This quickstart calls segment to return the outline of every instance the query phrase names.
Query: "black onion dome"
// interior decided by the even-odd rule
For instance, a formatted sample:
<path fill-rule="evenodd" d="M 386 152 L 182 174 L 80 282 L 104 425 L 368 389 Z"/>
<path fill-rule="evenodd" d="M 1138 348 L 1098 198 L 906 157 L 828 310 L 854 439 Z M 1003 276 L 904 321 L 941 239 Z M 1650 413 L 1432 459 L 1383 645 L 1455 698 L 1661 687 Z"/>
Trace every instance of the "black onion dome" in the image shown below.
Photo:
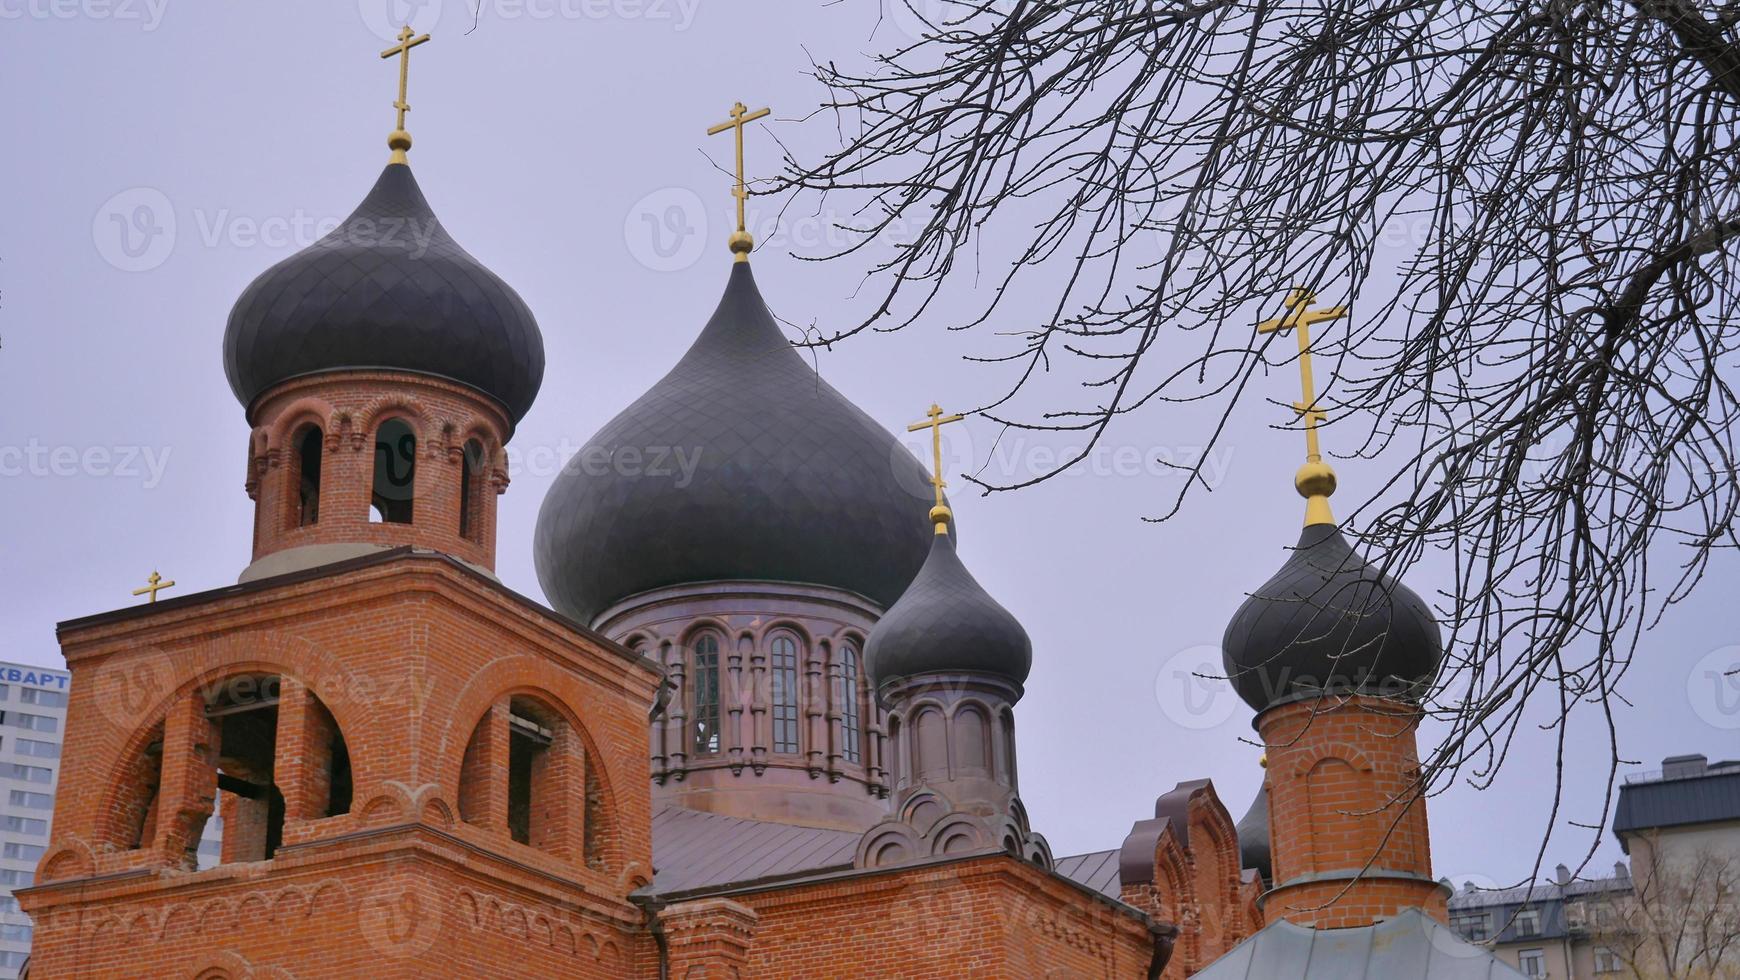
<path fill-rule="evenodd" d="M 1308 525 L 1282 569 L 1243 603 L 1226 629 L 1223 644 L 1224 667 L 1240 696 L 1258 712 L 1283 701 L 1325 692 L 1365 692 L 1405 698 L 1418 697 L 1435 676 L 1443 655 L 1440 631 L 1426 604 L 1412 590 L 1362 561 L 1335 525 Z"/>
<path fill-rule="evenodd" d="M 1239 848 L 1241 868 L 1257 870 L 1265 882 L 1272 880 L 1269 809 L 1268 793 L 1265 781 L 1247 812 L 1237 823 L 1236 831 Z"/>
<path fill-rule="evenodd" d="M 907 590 L 874 627 L 866 642 L 864 654 L 867 672 L 877 686 L 900 678 L 929 673 L 992 675 L 1022 684 L 1031 668 L 1031 640 L 1015 617 L 986 593 L 959 559 L 949 536 L 934 534 L 929 556 Z"/>
<path fill-rule="evenodd" d="M 501 402 L 516 423 L 531 406 L 545 370 L 543 344 L 534 317 L 515 291 L 457 244 L 433 214 L 408 165 L 389 164 L 355 212 L 325 237 L 262 273 L 243 293 L 231 312 L 224 342 L 225 369 L 235 395 L 246 407 L 271 386 L 296 377 L 334 370 L 381 369 L 426 374 L 465 384 Z"/>
<path fill-rule="evenodd" d="M 693 345 L 666 376 L 598 432 L 561 472 L 542 503 L 533 554 L 540 582 L 555 609 L 588 624 L 612 603 L 660 587 L 716 581 L 765 581 L 828 586 L 856 593 L 886 608 L 897 599 L 923 563 L 930 529 L 921 519 L 930 488 L 922 467 L 890 434 L 818 376 L 781 331 L 758 291 L 748 263 L 735 263 L 721 302 Z"/>

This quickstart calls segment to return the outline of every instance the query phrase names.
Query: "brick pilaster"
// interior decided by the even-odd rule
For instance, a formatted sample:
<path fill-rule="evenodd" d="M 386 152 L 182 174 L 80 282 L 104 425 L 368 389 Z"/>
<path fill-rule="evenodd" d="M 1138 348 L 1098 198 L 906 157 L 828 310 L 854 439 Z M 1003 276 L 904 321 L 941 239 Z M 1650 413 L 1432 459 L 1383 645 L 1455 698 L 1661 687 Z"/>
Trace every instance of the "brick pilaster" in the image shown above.
<path fill-rule="evenodd" d="M 165 864 L 193 868 L 196 860 L 195 850 L 207 820 L 213 812 L 216 795 L 219 730 L 206 716 L 203 699 L 195 692 L 180 698 L 170 707 L 165 722 L 160 793 L 155 815 L 153 847 Z"/>
<path fill-rule="evenodd" d="M 661 915 L 669 949 L 670 976 L 693 980 L 735 980 L 749 975 L 746 966 L 759 918 L 754 910 L 726 899 L 704 899 L 670 906 Z"/>
<path fill-rule="evenodd" d="M 461 818 L 470 824 L 505 832 L 508 826 L 508 786 L 509 776 L 510 702 L 505 698 L 494 703 L 481 720 L 463 760 L 459 806 Z"/>

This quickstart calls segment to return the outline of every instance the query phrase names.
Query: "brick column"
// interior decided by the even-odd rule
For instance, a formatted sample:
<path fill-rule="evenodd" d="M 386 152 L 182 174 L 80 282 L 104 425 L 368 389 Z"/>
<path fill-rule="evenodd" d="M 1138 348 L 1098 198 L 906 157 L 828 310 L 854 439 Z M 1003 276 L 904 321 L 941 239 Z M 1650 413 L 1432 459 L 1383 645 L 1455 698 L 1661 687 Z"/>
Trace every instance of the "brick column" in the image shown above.
<path fill-rule="evenodd" d="M 285 676 L 280 681 L 274 772 L 274 779 L 284 799 L 286 825 L 295 821 L 319 819 L 325 816 L 330 802 L 330 774 L 333 734 L 323 708 L 303 684 Z"/>
<path fill-rule="evenodd" d="M 531 845 L 575 864 L 584 864 L 586 759 L 580 736 L 570 725 L 563 723 L 555 727 L 552 743 L 534 759 L 531 776 L 533 791 L 529 833 Z"/>
<path fill-rule="evenodd" d="M 748 952 L 753 943 L 758 916 L 752 909 L 725 899 L 705 899 L 669 906 L 661 915 L 669 952 L 670 977 L 688 980 L 735 980 L 746 975 Z"/>
<path fill-rule="evenodd" d="M 506 832 L 508 825 L 509 738 L 509 700 L 503 699 L 493 704 L 481 721 L 463 759 L 459 802 L 461 819 L 473 825 Z"/>
<path fill-rule="evenodd" d="M 1415 731 L 1421 715 L 1417 706 L 1388 699 L 1352 696 L 1297 701 L 1269 709 L 1256 720 L 1267 750 L 1274 888 L 1264 899 L 1265 917 L 1325 928 L 1364 926 L 1409 908 L 1420 908 L 1446 920 L 1446 896 L 1432 877 L 1424 800 L 1414 798 L 1420 787 Z"/>
<path fill-rule="evenodd" d="M 160 793 L 155 815 L 155 832 L 152 845 L 164 864 L 192 869 L 196 864 L 196 848 L 206 822 L 213 812 L 216 794 L 219 729 L 206 718 L 204 700 L 196 693 L 183 696 L 170 707 L 165 722 Z"/>

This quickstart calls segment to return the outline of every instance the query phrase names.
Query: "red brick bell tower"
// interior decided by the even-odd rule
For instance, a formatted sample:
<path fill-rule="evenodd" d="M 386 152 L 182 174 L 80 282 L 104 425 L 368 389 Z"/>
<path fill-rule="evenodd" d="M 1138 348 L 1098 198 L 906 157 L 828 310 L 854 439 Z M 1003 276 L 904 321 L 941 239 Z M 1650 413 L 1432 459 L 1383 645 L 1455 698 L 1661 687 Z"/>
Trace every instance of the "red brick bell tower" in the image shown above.
<path fill-rule="evenodd" d="M 408 166 L 402 87 L 391 161 L 357 211 L 324 240 L 263 273 L 238 300 L 225 335 L 225 368 L 248 418 L 247 490 L 257 503 L 252 561 L 237 585 L 63 622 L 57 633 L 73 679 L 53 838 L 21 903 L 37 922 L 31 968 L 37 976 L 378 977 L 515 975 L 617 977 L 641 973 L 655 950 L 629 892 L 651 880 L 650 801 L 644 726 L 659 674 L 647 660 L 507 589 L 493 576 L 496 497 L 507 487 L 503 450 L 542 382 L 543 351 L 535 320 L 515 292 L 456 243 L 432 212 Z M 419 40 L 406 33 L 391 54 L 404 58 Z M 221 847 L 200 846 L 221 823 Z"/>
<path fill-rule="evenodd" d="M 1430 688 L 1443 657 L 1440 631 L 1426 604 L 1405 585 L 1366 563 L 1345 538 L 1329 510 L 1337 476 L 1320 454 L 1309 332 L 1311 325 L 1344 317 L 1346 309 L 1310 310 L 1311 294 L 1298 289 L 1286 300 L 1286 314 L 1259 326 L 1259 333 L 1296 332 L 1304 398 L 1297 404 L 1307 437 L 1307 462 L 1296 472 L 1295 488 L 1306 501 L 1305 528 L 1282 568 L 1243 604 L 1228 625 L 1223 643 L 1226 673 L 1242 698 L 1258 712 L 1254 724 L 1267 751 L 1266 789 L 1270 834 L 1271 886 L 1261 899 L 1264 918 L 1323 928 L 1361 927 L 1415 908 L 1445 920 L 1447 894 L 1432 877 L 1426 811 L 1414 733 L 1422 716 L 1420 700 Z"/>

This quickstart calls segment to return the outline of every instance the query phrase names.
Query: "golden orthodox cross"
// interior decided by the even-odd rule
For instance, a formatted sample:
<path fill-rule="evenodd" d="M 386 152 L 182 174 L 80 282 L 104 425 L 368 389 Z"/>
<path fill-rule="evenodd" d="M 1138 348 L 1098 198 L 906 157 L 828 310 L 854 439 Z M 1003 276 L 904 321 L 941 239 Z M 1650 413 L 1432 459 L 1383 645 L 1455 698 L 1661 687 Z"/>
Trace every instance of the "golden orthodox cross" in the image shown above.
<path fill-rule="evenodd" d="M 933 403 L 927 415 L 927 420 L 910 424 L 907 431 L 914 432 L 927 428 L 931 429 L 934 473 L 931 481 L 935 492 L 935 504 L 930 515 L 938 534 L 947 533 L 948 520 L 952 515 L 944 502 L 944 489 L 947 484 L 943 474 L 941 431 L 943 425 L 963 420 L 963 415 L 945 415 L 940 407 Z"/>
<path fill-rule="evenodd" d="M 158 571 L 154 570 L 148 578 L 146 586 L 132 591 L 133 596 L 149 595 L 149 603 L 156 603 L 158 592 L 172 587 L 176 584 L 173 580 L 163 581 Z"/>
<path fill-rule="evenodd" d="M 747 261 L 748 253 L 753 248 L 753 241 L 746 230 L 746 202 L 749 195 L 746 180 L 744 146 L 744 128 L 747 123 L 769 116 L 771 108 L 763 108 L 752 112 L 739 101 L 730 112 L 730 119 L 708 129 L 708 135 L 715 135 L 731 130 L 735 130 L 736 183 L 733 189 L 733 195 L 736 199 L 737 223 L 736 231 L 731 240 L 732 251 L 737 254 L 737 261 Z"/>
<path fill-rule="evenodd" d="M 407 23 L 402 28 L 398 36 L 399 44 L 381 52 L 381 58 L 386 59 L 396 55 L 400 56 L 398 98 L 394 104 L 397 114 L 395 131 L 389 138 L 389 146 L 394 150 L 393 162 L 406 163 L 405 150 L 409 150 L 410 138 L 405 129 L 405 117 L 410 108 L 407 100 L 408 88 L 408 70 L 410 49 L 432 40 L 430 34 L 416 36 Z"/>
<path fill-rule="evenodd" d="M 1258 334 L 1297 332 L 1303 401 L 1293 403 L 1295 410 L 1303 420 L 1307 444 L 1307 462 L 1295 477 L 1296 488 L 1307 501 L 1306 525 L 1334 524 L 1327 499 L 1335 487 L 1335 476 L 1332 469 L 1323 463 L 1317 426 L 1326 417 L 1317 405 L 1310 347 L 1310 326 L 1343 318 L 1348 312 L 1344 306 L 1315 310 L 1308 309 L 1315 299 L 1311 291 L 1297 287 L 1285 298 L 1286 315 L 1258 323 Z"/>
<path fill-rule="evenodd" d="M 1295 410 L 1304 421 L 1309 462 L 1321 462 L 1317 425 L 1326 416 L 1317 406 L 1310 348 L 1310 326 L 1339 319 L 1346 315 L 1347 307 L 1339 306 L 1317 310 L 1308 309 L 1316 297 L 1307 289 L 1294 289 L 1283 302 L 1288 311 L 1284 316 L 1264 321 L 1257 326 L 1258 334 L 1283 333 L 1293 329 L 1297 332 L 1303 401 L 1294 403 Z"/>

